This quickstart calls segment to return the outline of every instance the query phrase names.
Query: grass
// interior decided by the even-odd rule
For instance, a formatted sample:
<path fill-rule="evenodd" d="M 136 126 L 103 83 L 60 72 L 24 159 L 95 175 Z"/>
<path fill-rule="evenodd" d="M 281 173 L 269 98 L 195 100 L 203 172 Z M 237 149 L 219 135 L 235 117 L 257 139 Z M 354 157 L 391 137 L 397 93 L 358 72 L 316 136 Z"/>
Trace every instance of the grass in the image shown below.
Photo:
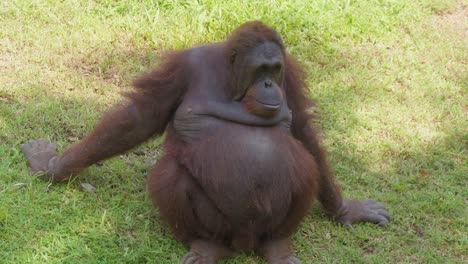
<path fill-rule="evenodd" d="M 92 167 L 70 183 L 51 185 L 28 175 L 24 158 L 18 146 L 30 139 L 45 138 L 57 143 L 61 150 L 88 134 L 102 111 L 121 99 L 118 93 L 129 88 L 132 78 L 156 65 L 163 50 L 185 48 L 196 44 L 224 40 L 231 30 L 247 20 L 260 19 L 276 28 L 283 37 L 289 51 L 299 59 L 309 74 L 310 97 L 318 102 L 322 118 L 320 122 L 334 171 L 346 197 L 363 198 L 374 197 L 386 204 L 394 218 L 388 228 L 382 229 L 369 224 L 356 225 L 354 234 L 327 219 L 319 208 L 314 208 L 294 237 L 295 248 L 302 263 L 468 263 L 467 162 L 468 121 L 467 116 L 468 69 L 467 2 L 451 0 L 405 0 L 229 1 L 97 1 L 22 0 L 0 1 L 0 263 L 176 263 L 185 252 L 184 247 L 174 239 L 151 208 L 144 189 L 145 176 L 159 156 L 160 139 L 153 140 L 133 151 Z M 243 255 L 225 263 L 259 263 L 259 258 Z M 81 186 L 87 182 L 98 188 L 94 194 Z"/>

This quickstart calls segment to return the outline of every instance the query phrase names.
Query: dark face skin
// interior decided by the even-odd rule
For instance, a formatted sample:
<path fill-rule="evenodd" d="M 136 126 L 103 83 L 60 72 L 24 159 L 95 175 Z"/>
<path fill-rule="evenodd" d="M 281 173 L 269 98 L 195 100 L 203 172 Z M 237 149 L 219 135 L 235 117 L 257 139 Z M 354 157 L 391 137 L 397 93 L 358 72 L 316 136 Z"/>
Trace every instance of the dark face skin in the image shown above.
<path fill-rule="evenodd" d="M 234 97 L 235 100 L 241 100 L 245 105 L 249 112 L 262 117 L 269 118 L 276 116 L 280 111 L 283 99 L 281 87 L 284 77 L 284 58 L 281 49 L 274 42 L 267 42 L 259 44 L 255 47 L 245 56 L 235 56 L 233 63 L 233 67 L 238 69 L 236 79 L 236 93 Z"/>
<path fill-rule="evenodd" d="M 383 205 L 374 200 L 344 200 L 329 168 L 325 152 L 320 143 L 309 108 L 313 105 L 307 98 L 303 72 L 291 55 L 277 45 L 282 42 L 276 32 L 259 21 L 246 22 L 235 31 L 227 42 L 184 50 L 170 54 L 158 68 L 136 80 L 134 91 L 126 94 L 128 102 L 114 108 L 103 116 L 92 132 L 81 141 L 69 147 L 61 154 L 56 153 L 56 146 L 41 140 L 32 140 L 21 146 L 31 172 L 38 173 L 46 180 L 61 181 L 68 180 L 90 165 L 125 152 L 153 137 L 165 133 L 163 155 L 148 177 L 148 189 L 152 201 L 158 208 L 159 216 L 171 227 L 175 237 L 191 249 L 181 260 L 181 264 L 214 263 L 221 259 L 232 256 L 239 250 L 253 250 L 261 255 L 271 264 L 287 263 L 299 264 L 290 243 L 290 237 L 308 212 L 313 198 L 317 198 L 331 218 L 347 226 L 359 222 L 370 222 L 385 226 L 391 218 Z M 229 52 L 236 47 L 238 52 L 229 59 Z M 283 129 L 286 122 L 289 129 Z"/>

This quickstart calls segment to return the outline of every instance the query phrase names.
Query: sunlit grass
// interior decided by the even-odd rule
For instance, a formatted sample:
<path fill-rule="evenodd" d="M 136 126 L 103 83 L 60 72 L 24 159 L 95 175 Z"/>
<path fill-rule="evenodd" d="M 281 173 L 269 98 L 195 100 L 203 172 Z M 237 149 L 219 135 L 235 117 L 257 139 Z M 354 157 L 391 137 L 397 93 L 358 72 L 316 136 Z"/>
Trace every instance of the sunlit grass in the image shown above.
<path fill-rule="evenodd" d="M 308 1 L 77 1 L 0 1 L 0 171 L 0 263 L 176 263 L 186 251 L 161 223 L 146 197 L 144 182 L 145 176 L 160 155 L 160 139 L 154 140 L 129 153 L 92 167 L 71 183 L 50 185 L 28 175 L 19 145 L 30 139 L 45 138 L 57 143 L 61 150 L 85 136 L 92 128 L 103 110 L 122 99 L 119 93 L 129 88 L 132 78 L 158 64 L 158 58 L 164 51 L 224 40 L 229 32 L 245 21 L 259 19 L 277 29 L 290 52 L 297 57 L 307 70 L 310 97 L 318 102 L 324 141 L 329 150 L 331 163 L 346 197 L 362 198 L 373 197 L 386 204 L 394 219 L 387 229 L 382 229 L 369 225 L 357 225 L 354 234 L 328 220 L 320 209 L 314 209 L 294 238 L 296 252 L 303 263 L 467 263 L 467 232 L 466 187 L 468 171 L 466 153 L 467 135 L 468 47 L 466 18 L 468 14 L 466 1 L 449 0 L 394 1 L 362 0 L 348 1 L 330 0 Z M 243 255 L 227 263 L 259 263 L 259 258 Z M 89 192 L 80 186 L 84 181 L 98 188 L 96 193 Z"/>

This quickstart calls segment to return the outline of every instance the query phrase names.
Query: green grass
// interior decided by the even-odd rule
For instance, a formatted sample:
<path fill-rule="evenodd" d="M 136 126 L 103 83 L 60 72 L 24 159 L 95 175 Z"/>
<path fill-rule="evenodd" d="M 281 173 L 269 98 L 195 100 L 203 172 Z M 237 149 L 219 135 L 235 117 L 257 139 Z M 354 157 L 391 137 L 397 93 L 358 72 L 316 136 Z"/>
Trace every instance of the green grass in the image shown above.
<path fill-rule="evenodd" d="M 247 20 L 260 19 L 277 29 L 283 37 L 289 51 L 299 59 L 309 74 L 310 97 L 318 102 L 322 118 L 320 122 L 334 171 L 346 197 L 363 198 L 374 197 L 386 204 L 394 219 L 385 230 L 369 224 L 357 225 L 354 233 L 328 220 L 319 208 L 314 208 L 293 239 L 296 251 L 302 263 L 468 263 L 467 162 L 468 121 L 467 116 L 468 68 L 467 3 L 463 1 L 408 0 L 228 1 L 81 1 L 24 0 L 0 2 L 0 263 L 176 263 L 186 251 L 159 221 L 146 196 L 144 185 L 145 176 L 160 155 L 160 139 L 154 140 L 129 153 L 92 167 L 70 183 L 50 185 L 27 174 L 26 163 L 18 145 L 30 139 L 45 138 L 57 143 L 61 150 L 88 134 L 102 111 L 121 99 L 118 93 L 129 88 L 132 78 L 156 65 L 160 54 L 166 50 L 184 48 L 197 44 L 224 40 L 231 30 Z M 244 255 L 225 263 L 259 263 L 259 258 Z M 96 194 L 85 190 L 80 183 L 89 183 L 97 188 Z"/>

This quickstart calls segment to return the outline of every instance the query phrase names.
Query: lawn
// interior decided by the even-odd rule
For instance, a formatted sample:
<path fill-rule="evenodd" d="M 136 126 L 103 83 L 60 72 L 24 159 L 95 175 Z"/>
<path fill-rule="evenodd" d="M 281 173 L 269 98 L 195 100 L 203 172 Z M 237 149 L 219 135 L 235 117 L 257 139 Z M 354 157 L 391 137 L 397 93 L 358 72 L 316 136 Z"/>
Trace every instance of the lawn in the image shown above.
<path fill-rule="evenodd" d="M 288 49 L 307 70 L 310 97 L 316 101 L 321 118 L 319 122 L 335 175 L 345 197 L 362 198 L 373 197 L 386 204 L 393 220 L 386 229 L 369 224 L 356 225 L 353 232 L 327 219 L 319 206 L 314 207 L 293 238 L 298 258 L 304 263 L 468 263 L 468 177 L 467 152 L 468 130 L 468 7 L 466 1 L 448 0 L 392 0 L 196 1 L 154 0 L 136 1 L 92 0 L 84 1 L 23 0 L 0 2 L 0 263 L 177 263 L 187 250 L 176 241 L 151 207 L 145 192 L 145 177 L 160 155 L 161 138 L 152 140 L 128 153 L 93 166 L 72 181 L 60 184 L 49 184 L 29 174 L 19 145 L 31 139 L 44 138 L 57 143 L 60 150 L 81 139 L 91 131 L 101 112 L 122 99 L 120 93 L 129 89 L 133 78 L 157 65 L 159 57 L 164 51 L 224 40 L 234 28 L 248 20 L 261 20 L 273 27 L 281 34 Z M 256 256 L 243 255 L 224 263 L 263 263 Z M 95 193 L 85 188 L 86 184 L 95 186 Z"/>

